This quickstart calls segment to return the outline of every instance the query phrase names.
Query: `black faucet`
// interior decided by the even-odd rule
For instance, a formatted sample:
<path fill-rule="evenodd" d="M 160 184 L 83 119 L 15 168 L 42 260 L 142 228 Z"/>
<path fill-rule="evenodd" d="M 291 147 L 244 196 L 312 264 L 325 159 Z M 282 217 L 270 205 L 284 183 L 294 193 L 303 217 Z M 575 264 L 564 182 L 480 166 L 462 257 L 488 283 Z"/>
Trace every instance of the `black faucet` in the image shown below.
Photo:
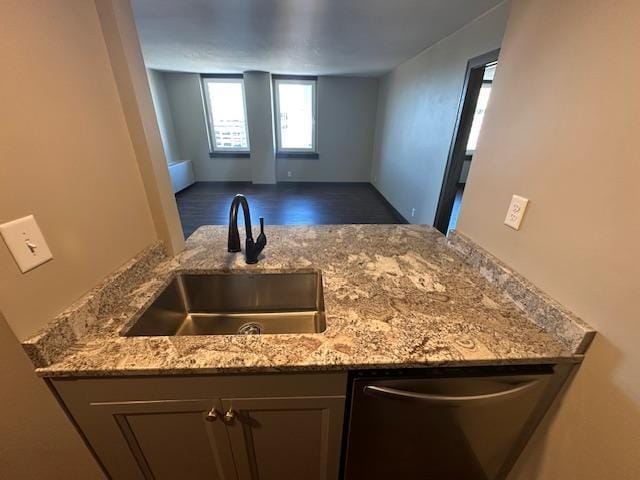
<path fill-rule="evenodd" d="M 237 223 L 238 210 L 238 206 L 241 205 L 243 210 L 246 234 L 245 257 L 247 264 L 254 264 L 258 262 L 258 256 L 266 246 L 267 240 L 264 230 L 264 217 L 259 217 L 261 232 L 254 243 L 252 234 L 250 212 L 248 203 L 244 195 L 238 193 L 234 198 L 231 205 L 229 218 L 228 247 L 228 252 L 241 252 L 240 240 Z"/>

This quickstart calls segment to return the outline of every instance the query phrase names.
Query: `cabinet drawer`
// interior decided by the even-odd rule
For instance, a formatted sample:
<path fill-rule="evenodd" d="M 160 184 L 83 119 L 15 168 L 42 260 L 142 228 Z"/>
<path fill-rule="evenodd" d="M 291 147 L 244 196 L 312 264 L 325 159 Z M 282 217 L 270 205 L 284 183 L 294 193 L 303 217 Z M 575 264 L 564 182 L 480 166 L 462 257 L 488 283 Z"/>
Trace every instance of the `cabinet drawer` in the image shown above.
<path fill-rule="evenodd" d="M 268 397 L 345 395 L 347 387 L 347 372 L 331 373 L 252 374 L 242 375 L 129 377 L 64 379 L 52 379 L 51 383 L 55 389 L 67 402 L 78 397 L 82 401 L 104 402 L 109 401 L 162 400 L 176 400 L 221 397 Z"/>

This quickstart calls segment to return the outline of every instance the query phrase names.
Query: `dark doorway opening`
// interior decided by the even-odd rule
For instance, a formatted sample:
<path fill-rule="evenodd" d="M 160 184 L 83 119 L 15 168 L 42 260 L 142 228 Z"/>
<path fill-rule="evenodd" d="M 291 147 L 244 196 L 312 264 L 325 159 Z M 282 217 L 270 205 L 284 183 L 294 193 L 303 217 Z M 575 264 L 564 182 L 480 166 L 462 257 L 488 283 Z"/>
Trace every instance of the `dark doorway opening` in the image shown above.
<path fill-rule="evenodd" d="M 467 174 L 472 160 L 491 90 L 494 75 L 499 53 L 498 49 L 469 60 L 467 66 L 464 85 L 458 110 L 455 131 L 450 149 L 435 217 L 434 226 L 444 234 L 455 228 L 467 178 Z"/>

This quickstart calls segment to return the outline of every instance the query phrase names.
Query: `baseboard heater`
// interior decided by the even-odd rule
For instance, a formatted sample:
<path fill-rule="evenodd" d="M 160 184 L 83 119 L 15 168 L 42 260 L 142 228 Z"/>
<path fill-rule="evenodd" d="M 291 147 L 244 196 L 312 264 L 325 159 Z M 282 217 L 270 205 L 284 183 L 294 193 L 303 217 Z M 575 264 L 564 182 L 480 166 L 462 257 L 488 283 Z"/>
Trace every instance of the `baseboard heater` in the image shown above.
<path fill-rule="evenodd" d="M 174 194 L 190 186 L 195 182 L 193 169 L 191 160 L 184 160 L 175 163 L 171 163 L 168 167 Z"/>

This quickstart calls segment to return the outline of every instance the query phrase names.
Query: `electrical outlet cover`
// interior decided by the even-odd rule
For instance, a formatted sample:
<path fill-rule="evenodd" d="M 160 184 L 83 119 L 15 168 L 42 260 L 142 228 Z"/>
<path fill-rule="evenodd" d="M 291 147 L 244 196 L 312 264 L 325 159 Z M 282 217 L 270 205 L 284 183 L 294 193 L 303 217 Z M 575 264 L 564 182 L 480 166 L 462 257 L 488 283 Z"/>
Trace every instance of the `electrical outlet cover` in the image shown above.
<path fill-rule="evenodd" d="M 0 233 L 13 256 L 20 270 L 24 273 L 52 259 L 51 251 L 47 245 L 42 233 L 37 224 L 33 215 L 31 215 L 0 225 Z"/>
<path fill-rule="evenodd" d="M 525 211 L 529 201 L 528 199 L 517 195 L 513 195 L 506 217 L 504 221 L 504 224 L 516 230 L 519 230 L 523 217 Z"/>

